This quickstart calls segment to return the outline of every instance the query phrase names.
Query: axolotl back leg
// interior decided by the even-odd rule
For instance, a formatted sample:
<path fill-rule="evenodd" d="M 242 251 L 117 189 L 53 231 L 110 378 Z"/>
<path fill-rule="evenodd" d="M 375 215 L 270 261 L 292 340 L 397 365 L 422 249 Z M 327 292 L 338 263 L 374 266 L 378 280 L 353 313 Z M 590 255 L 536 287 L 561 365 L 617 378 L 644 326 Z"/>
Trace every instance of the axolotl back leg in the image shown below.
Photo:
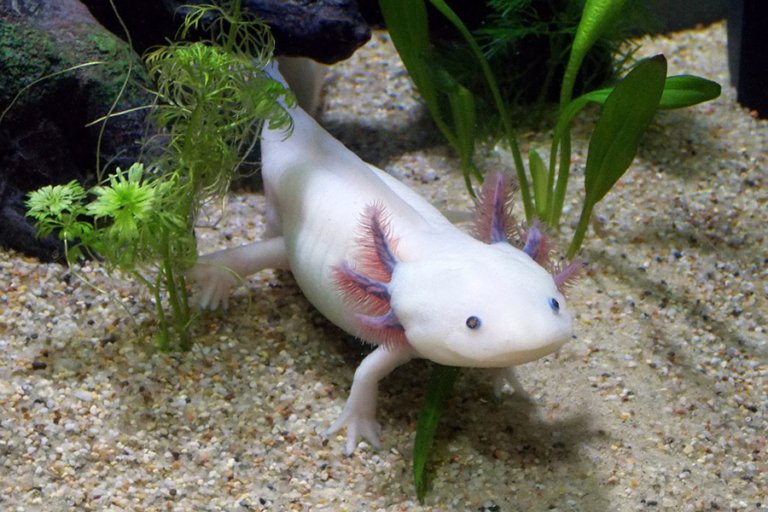
<path fill-rule="evenodd" d="M 285 244 L 283 237 L 279 236 L 273 238 L 244 245 L 239 247 L 223 250 L 199 257 L 198 261 L 187 275 L 201 287 L 197 302 L 203 308 L 216 309 L 221 306 L 227 308 L 230 290 L 247 276 L 267 268 L 288 269 L 288 263 Z"/>

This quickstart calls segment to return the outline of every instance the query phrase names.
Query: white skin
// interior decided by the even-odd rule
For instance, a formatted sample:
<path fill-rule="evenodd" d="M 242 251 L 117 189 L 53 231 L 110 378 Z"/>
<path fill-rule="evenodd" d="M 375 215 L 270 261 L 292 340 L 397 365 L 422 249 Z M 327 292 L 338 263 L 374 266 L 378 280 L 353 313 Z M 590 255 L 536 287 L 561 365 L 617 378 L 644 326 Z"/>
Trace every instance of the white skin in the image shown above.
<path fill-rule="evenodd" d="M 372 344 L 379 344 L 357 368 L 347 404 L 328 434 L 347 426 L 346 454 L 352 454 L 360 437 L 379 447 L 379 426 L 375 418 L 378 384 L 390 371 L 414 358 L 427 358 L 444 365 L 493 368 L 497 391 L 506 383 L 523 393 L 511 367 L 551 354 L 571 337 L 571 315 L 551 275 L 525 253 L 504 242 L 485 244 L 460 231 L 419 195 L 385 173 L 364 163 L 299 108 L 291 110 L 295 127 L 290 135 L 265 129 L 262 138 L 262 171 L 265 188 L 270 239 L 202 256 L 189 275 L 200 287 L 199 304 L 205 308 L 226 307 L 230 289 L 246 276 L 266 268 L 290 269 L 306 297 L 325 317 L 349 333 Z M 362 271 L 379 263 L 375 254 L 361 250 L 361 221 L 371 223 L 370 206 L 375 204 L 385 218 L 386 243 L 395 257 L 387 283 L 378 283 L 387 293 L 389 311 L 398 328 L 389 330 L 360 317 L 372 313 L 339 288 L 338 269 L 344 265 Z M 398 335 L 381 345 L 393 331 Z"/>

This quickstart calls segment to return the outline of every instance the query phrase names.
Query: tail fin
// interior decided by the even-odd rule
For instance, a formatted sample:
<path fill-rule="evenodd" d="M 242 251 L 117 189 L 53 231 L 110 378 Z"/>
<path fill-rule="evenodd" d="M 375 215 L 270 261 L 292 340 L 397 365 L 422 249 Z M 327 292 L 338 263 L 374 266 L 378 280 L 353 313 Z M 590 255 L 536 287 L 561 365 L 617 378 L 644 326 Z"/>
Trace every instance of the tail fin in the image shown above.
<path fill-rule="evenodd" d="M 268 76 L 284 85 L 295 94 L 298 105 L 311 116 L 316 115 L 320 102 L 320 96 L 327 67 L 310 59 L 301 57 L 279 57 L 271 61 L 264 69 Z"/>
<path fill-rule="evenodd" d="M 279 61 L 280 71 L 294 93 L 297 99 L 298 104 L 311 116 L 315 116 L 320 105 L 320 99 L 323 83 L 327 70 L 327 66 L 310 59 L 302 57 L 290 57 L 280 56 Z"/>
<path fill-rule="evenodd" d="M 288 83 L 280 72 L 277 59 L 272 59 L 269 63 L 264 69 L 264 72 L 271 78 L 283 84 L 286 88 L 290 88 Z"/>

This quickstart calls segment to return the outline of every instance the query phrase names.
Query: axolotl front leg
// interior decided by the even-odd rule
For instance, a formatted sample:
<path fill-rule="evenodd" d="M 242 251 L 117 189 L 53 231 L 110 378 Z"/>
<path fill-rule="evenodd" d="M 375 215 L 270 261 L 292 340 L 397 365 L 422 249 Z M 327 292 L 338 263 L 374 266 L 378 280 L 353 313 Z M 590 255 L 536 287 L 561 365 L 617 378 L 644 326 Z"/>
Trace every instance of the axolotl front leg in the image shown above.
<path fill-rule="evenodd" d="M 367 439 L 375 448 L 380 448 L 379 437 L 381 428 L 375 417 L 377 404 L 378 388 L 378 383 L 397 367 L 417 356 L 409 346 L 389 347 L 379 346 L 364 359 L 355 372 L 354 378 L 349 397 L 340 416 L 328 430 L 326 434 L 332 434 L 347 426 L 347 438 L 345 446 L 346 455 L 352 454 L 360 437 Z"/>

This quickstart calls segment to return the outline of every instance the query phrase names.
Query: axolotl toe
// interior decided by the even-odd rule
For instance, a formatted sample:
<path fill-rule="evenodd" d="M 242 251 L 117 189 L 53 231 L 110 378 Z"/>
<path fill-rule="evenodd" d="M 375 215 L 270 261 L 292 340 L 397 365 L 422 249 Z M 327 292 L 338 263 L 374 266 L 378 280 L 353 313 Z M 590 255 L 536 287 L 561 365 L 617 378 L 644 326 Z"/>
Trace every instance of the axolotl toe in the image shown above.
<path fill-rule="evenodd" d="M 516 228 L 508 212 L 512 189 L 504 174 L 494 173 L 487 178 L 479 196 L 474 237 L 457 228 L 423 198 L 391 176 L 367 164 L 330 135 L 299 107 L 290 109 L 294 125 L 290 135 L 265 128 L 261 138 L 262 164 L 270 239 L 203 256 L 189 275 L 201 285 L 200 303 L 204 308 L 225 305 L 228 291 L 242 277 L 268 267 L 289 268 L 306 297 L 324 316 L 347 332 L 376 347 L 356 369 L 348 402 L 328 433 L 347 427 L 346 453 L 352 453 L 361 437 L 378 447 L 380 429 L 375 417 L 378 383 L 396 367 L 414 358 L 426 358 L 445 365 L 503 369 L 538 359 L 557 350 L 572 337 L 572 316 L 563 294 L 565 285 L 578 269 L 578 264 L 547 271 L 549 247 L 537 225 L 528 228 L 522 250 L 510 244 Z M 519 390 L 519 385 L 510 372 L 498 370 L 497 374 Z M 280 76 L 274 66 L 270 72 L 279 80 Z"/>

